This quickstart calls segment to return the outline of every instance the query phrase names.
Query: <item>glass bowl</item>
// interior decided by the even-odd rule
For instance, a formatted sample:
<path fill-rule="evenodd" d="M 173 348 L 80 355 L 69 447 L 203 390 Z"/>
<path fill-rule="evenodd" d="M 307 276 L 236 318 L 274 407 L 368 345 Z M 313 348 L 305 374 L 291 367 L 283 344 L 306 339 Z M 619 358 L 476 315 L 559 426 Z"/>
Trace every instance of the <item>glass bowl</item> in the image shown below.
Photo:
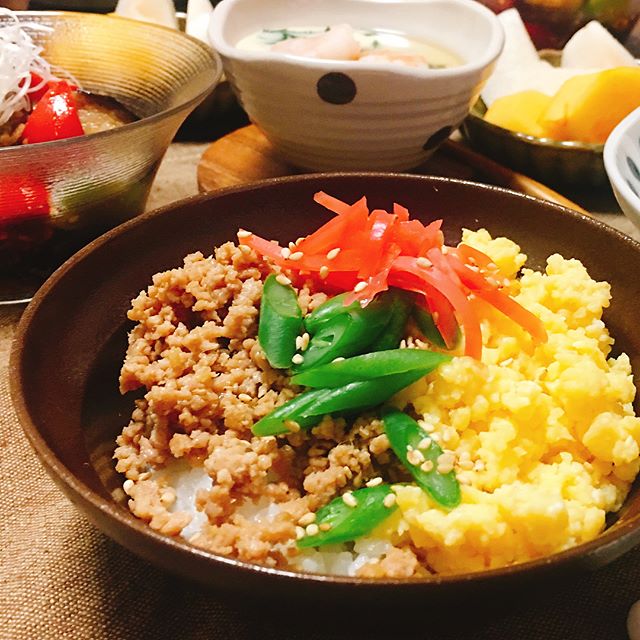
<path fill-rule="evenodd" d="M 105 132 L 53 142 L 0 148 L 0 211 L 16 207 L 15 186 L 25 183 L 39 191 L 47 190 L 50 215 L 27 219 L 0 221 L 0 304 L 27 301 L 47 276 L 77 249 L 110 228 L 142 212 L 158 166 L 177 130 L 190 112 L 210 93 L 221 77 L 222 69 L 218 56 L 206 45 L 177 31 L 114 16 L 65 12 L 24 12 L 17 14 L 21 22 L 31 22 L 53 27 L 51 32 L 32 32 L 34 39 L 44 47 L 43 55 L 50 63 L 69 72 L 86 91 L 114 98 L 137 116 L 139 120 Z M 3 184 L 14 187 L 2 189 Z"/>

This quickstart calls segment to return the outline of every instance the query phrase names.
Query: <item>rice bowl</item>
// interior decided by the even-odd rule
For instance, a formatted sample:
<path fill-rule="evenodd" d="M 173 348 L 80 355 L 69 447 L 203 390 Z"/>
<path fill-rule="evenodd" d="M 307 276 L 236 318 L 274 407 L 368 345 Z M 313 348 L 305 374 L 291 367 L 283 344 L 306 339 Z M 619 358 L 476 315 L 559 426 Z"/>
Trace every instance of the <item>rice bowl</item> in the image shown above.
<path fill-rule="evenodd" d="M 153 284 L 135 300 L 128 317 L 138 323 L 131 334 L 119 385 L 124 392 L 143 386 L 147 391 L 118 440 L 117 469 L 127 475 L 124 487 L 133 513 L 164 534 L 183 537 L 207 551 L 269 566 L 326 574 L 399 579 L 481 571 L 544 557 L 595 538 L 605 526 L 605 513 L 618 511 L 638 470 L 639 421 L 631 408 L 635 394 L 628 357 L 609 358 L 613 341 L 600 317 L 610 298 L 609 284 L 592 280 L 579 261 L 551 255 L 544 274 L 526 269 L 517 277 L 527 258 L 514 242 L 480 231 L 463 233 L 463 243 L 487 254 L 499 269 L 511 296 L 541 319 L 549 339 L 539 345 L 503 314 L 483 308 L 481 360 L 454 349 L 451 359 L 395 397 L 393 403 L 416 417 L 427 438 L 441 446 L 450 468 L 460 482 L 462 501 L 453 509 L 444 509 L 413 482 L 391 450 L 380 415 L 370 412 L 353 419 L 326 417 L 309 431 L 264 437 L 250 433 L 255 424 L 301 391 L 286 372 L 270 366 L 256 337 L 263 283 L 268 274 L 281 269 L 246 246 L 228 243 L 216 249 L 215 258 L 196 254 L 186 257 L 184 266 L 154 276 Z M 347 543 L 300 548 L 299 541 L 319 533 L 315 515 L 335 497 L 348 504 L 361 487 L 377 485 L 390 482 L 398 509 L 369 533 Z M 303 283 L 294 290 L 304 317 L 323 305 L 328 294 L 314 283 Z M 442 350 L 410 326 L 401 344 L 403 348 Z"/>

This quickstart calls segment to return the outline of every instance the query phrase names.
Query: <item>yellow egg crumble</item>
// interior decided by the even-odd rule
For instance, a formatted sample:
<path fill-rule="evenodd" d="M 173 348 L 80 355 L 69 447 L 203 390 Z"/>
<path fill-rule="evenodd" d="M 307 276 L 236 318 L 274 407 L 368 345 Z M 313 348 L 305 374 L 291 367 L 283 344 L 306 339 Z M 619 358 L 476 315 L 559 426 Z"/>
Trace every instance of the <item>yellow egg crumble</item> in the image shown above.
<path fill-rule="evenodd" d="M 426 555 L 427 565 L 440 574 L 476 571 L 525 561 L 556 552 L 594 538 L 605 526 L 605 513 L 619 509 L 639 468 L 640 422 L 632 407 L 635 392 L 629 359 L 625 354 L 609 357 L 613 341 L 601 318 L 610 301 L 610 284 L 593 280 L 579 260 L 550 255 L 544 273 L 526 269 L 515 279 L 526 258 L 515 243 L 505 238 L 492 239 L 485 230 L 464 232 L 463 241 L 489 255 L 510 281 L 510 294 L 543 321 L 549 342 L 537 345 L 513 322 L 487 306 L 482 327 L 484 349 L 481 361 L 458 355 L 399 397 L 414 406 L 426 431 L 455 456 L 455 470 L 462 487 L 462 504 L 450 511 L 443 510 L 417 486 L 395 485 L 399 514 L 382 525 L 379 533 L 400 542 L 409 540 Z"/>

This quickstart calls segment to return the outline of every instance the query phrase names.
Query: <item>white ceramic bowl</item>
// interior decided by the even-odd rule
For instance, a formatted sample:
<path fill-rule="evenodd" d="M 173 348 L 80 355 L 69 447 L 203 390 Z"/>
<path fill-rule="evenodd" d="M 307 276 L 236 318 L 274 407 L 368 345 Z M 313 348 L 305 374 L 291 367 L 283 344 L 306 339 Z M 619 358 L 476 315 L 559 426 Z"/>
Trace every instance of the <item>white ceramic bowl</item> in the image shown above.
<path fill-rule="evenodd" d="M 209 30 L 211 44 L 221 55 L 227 76 L 249 116 L 262 130 L 286 160 L 301 167 L 316 170 L 402 170 L 420 165 L 465 118 L 489 75 L 502 48 L 504 36 L 500 23 L 492 12 L 472 0 L 223 0 L 215 8 Z M 446 69 L 413 68 L 387 63 L 324 60 L 273 53 L 241 50 L 235 45 L 244 37 L 265 28 L 335 25 L 346 22 L 357 28 L 393 30 L 441 46 L 458 55 L 463 61 L 462 65 Z"/>
<path fill-rule="evenodd" d="M 604 160 L 605 168 L 616 198 L 625 215 L 640 229 L 640 107 L 630 114 L 616 126 L 609 136 L 604 147 Z"/>

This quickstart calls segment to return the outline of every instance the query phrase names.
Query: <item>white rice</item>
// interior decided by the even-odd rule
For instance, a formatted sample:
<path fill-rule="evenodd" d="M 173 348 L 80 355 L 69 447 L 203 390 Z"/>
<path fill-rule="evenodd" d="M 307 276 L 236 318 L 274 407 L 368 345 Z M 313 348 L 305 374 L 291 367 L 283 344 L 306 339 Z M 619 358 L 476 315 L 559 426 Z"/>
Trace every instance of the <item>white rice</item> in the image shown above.
<path fill-rule="evenodd" d="M 291 559 L 291 568 L 299 571 L 330 575 L 355 576 L 360 568 L 372 561 L 379 561 L 391 548 L 389 541 L 368 537 L 364 537 L 353 543 L 330 545 L 317 549 L 305 549 Z M 174 512 L 182 511 L 192 514 L 192 520 L 180 533 L 187 541 L 200 531 L 207 521 L 205 513 L 197 510 L 195 504 L 196 493 L 201 489 L 209 490 L 212 486 L 212 480 L 203 467 L 193 467 L 183 460 L 175 460 L 153 474 L 176 490 L 176 499 L 169 511 Z M 271 522 L 280 511 L 279 505 L 262 496 L 257 502 L 247 500 L 236 509 L 236 513 L 251 521 L 262 524 Z"/>

